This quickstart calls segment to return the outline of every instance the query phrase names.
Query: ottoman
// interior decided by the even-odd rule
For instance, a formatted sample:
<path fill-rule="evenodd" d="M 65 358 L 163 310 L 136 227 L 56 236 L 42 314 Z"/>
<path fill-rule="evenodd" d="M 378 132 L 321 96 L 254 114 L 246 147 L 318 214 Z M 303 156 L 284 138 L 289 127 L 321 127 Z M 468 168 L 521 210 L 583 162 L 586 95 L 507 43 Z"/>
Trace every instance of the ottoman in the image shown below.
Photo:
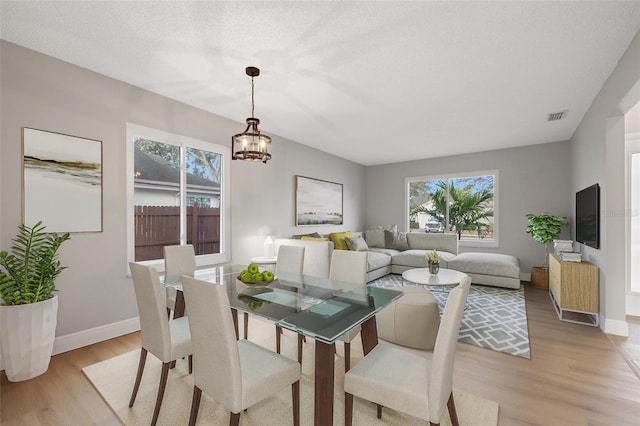
<path fill-rule="evenodd" d="M 376 315 L 377 330 L 379 338 L 396 344 L 417 349 L 432 350 L 434 346 L 440 324 L 440 317 L 438 304 L 435 297 L 421 286 L 412 285 L 394 289 L 404 291 L 403 296 L 385 308 Z"/>

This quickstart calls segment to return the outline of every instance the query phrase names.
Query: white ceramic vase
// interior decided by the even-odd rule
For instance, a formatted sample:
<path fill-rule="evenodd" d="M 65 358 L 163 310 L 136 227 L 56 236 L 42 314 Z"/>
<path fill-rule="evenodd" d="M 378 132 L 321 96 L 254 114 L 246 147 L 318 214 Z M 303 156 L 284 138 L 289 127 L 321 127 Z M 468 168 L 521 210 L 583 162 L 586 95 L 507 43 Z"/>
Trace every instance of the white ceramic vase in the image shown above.
<path fill-rule="evenodd" d="M 30 304 L 5 306 L 0 304 L 0 334 L 3 364 L 8 380 L 12 382 L 27 380 L 43 374 L 48 368 L 53 348 L 57 321 L 58 297 L 54 296 L 53 298 L 43 301 Z"/>

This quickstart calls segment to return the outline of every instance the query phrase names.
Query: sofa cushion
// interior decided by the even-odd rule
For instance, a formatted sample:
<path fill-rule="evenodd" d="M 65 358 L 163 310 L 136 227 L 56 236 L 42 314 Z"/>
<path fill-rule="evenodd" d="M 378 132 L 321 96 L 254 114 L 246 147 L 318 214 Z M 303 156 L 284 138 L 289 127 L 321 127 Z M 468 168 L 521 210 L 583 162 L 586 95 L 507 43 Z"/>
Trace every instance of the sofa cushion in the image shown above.
<path fill-rule="evenodd" d="M 432 250 L 442 251 L 457 254 L 458 252 L 458 238 L 456 234 L 438 233 L 417 233 L 415 232 L 407 234 L 407 241 L 409 249 Z"/>
<path fill-rule="evenodd" d="M 386 254 L 386 255 L 391 256 L 400 253 L 400 250 L 383 248 L 375 247 L 371 247 L 370 245 L 369 250 L 369 252 L 373 251 Z"/>
<path fill-rule="evenodd" d="M 519 278 L 520 269 L 519 266 L 519 261 L 516 257 L 509 255 L 492 253 L 472 252 L 468 252 L 459 254 L 449 261 L 448 268 L 457 270 L 463 272 L 486 275 L 507 277 L 514 278 Z"/>
<path fill-rule="evenodd" d="M 345 240 L 349 250 L 354 251 L 368 251 L 368 246 L 365 240 L 360 236 L 355 236 L 353 237 L 346 237 Z"/>
<path fill-rule="evenodd" d="M 406 250 L 392 256 L 392 264 L 407 267 L 424 268 L 428 267 L 426 255 L 429 251 L 427 250 L 413 250 Z M 455 255 L 449 252 L 437 251 L 440 258 L 440 268 L 449 268 L 449 261 L 455 258 Z"/>
<path fill-rule="evenodd" d="M 383 226 L 372 226 L 365 230 L 364 236 L 367 243 L 369 247 L 376 247 L 385 248 L 384 230 L 388 230 L 393 232 L 397 232 L 397 225 L 393 225 Z"/>
<path fill-rule="evenodd" d="M 388 248 L 400 250 L 407 250 L 409 247 L 407 243 L 407 233 L 401 232 L 395 232 L 384 230 L 385 247 Z"/>
<path fill-rule="evenodd" d="M 349 250 L 346 241 L 346 237 L 353 237 L 352 231 L 346 231 L 342 232 L 329 233 L 329 237 L 334 244 L 334 249 L 339 250 Z"/>
<path fill-rule="evenodd" d="M 371 271 L 388 266 L 391 262 L 391 257 L 387 254 L 375 251 L 368 251 L 367 255 L 368 263 L 368 271 Z"/>

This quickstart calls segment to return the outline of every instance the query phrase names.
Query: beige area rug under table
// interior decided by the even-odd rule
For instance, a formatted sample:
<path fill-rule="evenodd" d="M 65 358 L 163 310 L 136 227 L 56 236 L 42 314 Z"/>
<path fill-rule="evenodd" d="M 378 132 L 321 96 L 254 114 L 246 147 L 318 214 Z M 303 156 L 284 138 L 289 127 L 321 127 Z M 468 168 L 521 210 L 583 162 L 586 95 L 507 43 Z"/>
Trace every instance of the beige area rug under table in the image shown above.
<path fill-rule="evenodd" d="M 161 365 L 160 361 L 152 355 L 148 356 L 142 381 L 134 406 L 129 409 L 128 404 L 136 374 L 139 357 L 139 349 L 83 368 L 84 373 L 104 399 L 125 425 L 148 425 L 151 419 L 156 399 Z M 193 376 L 188 374 L 187 359 L 176 362 L 176 369 L 171 369 L 157 425 L 187 425 L 189 417 L 193 390 Z M 245 426 L 281 425 L 292 424 L 291 388 L 287 387 L 272 397 L 262 401 L 241 414 L 241 424 Z M 460 424 L 467 426 L 494 426 L 498 424 L 498 403 L 454 389 L 454 393 Z M 425 421 L 385 407 L 381 421 L 376 418 L 376 405 L 356 397 L 354 401 L 354 413 L 353 420 L 355 425 L 375 425 L 379 424 L 410 425 L 429 424 Z M 300 393 L 301 405 L 301 425 L 313 425 L 313 390 L 314 344 L 312 339 L 307 339 L 304 348 Z M 229 411 L 203 393 L 197 424 L 206 425 L 227 425 L 229 420 Z M 342 347 L 339 343 L 335 366 L 336 371 L 334 409 L 334 425 L 344 425 L 344 363 Z M 249 339 L 273 350 L 275 346 L 275 326 L 253 318 L 250 322 Z M 283 354 L 296 360 L 296 336 L 291 332 L 285 331 L 283 338 Z M 363 356 L 359 338 L 352 342 L 352 365 Z M 451 425 L 446 411 L 441 421 L 441 425 Z"/>

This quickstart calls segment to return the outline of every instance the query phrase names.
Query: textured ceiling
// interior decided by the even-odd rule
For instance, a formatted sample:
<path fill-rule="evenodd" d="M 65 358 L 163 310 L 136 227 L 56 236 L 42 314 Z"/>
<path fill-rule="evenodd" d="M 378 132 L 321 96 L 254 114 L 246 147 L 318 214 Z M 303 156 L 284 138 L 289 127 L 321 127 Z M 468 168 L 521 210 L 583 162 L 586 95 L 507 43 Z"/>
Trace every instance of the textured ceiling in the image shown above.
<path fill-rule="evenodd" d="M 640 1 L 519 2 L 321 2 L 189 2 L 148 1 L 0 2 L 1 38 L 240 122 L 250 115 L 250 80 L 243 71 L 248 64 L 259 67 L 263 73 L 255 80 L 256 113 L 264 133 L 281 136 L 365 165 L 369 165 L 568 140 L 640 27 Z M 547 113 L 569 110 L 566 119 L 547 123 Z"/>

